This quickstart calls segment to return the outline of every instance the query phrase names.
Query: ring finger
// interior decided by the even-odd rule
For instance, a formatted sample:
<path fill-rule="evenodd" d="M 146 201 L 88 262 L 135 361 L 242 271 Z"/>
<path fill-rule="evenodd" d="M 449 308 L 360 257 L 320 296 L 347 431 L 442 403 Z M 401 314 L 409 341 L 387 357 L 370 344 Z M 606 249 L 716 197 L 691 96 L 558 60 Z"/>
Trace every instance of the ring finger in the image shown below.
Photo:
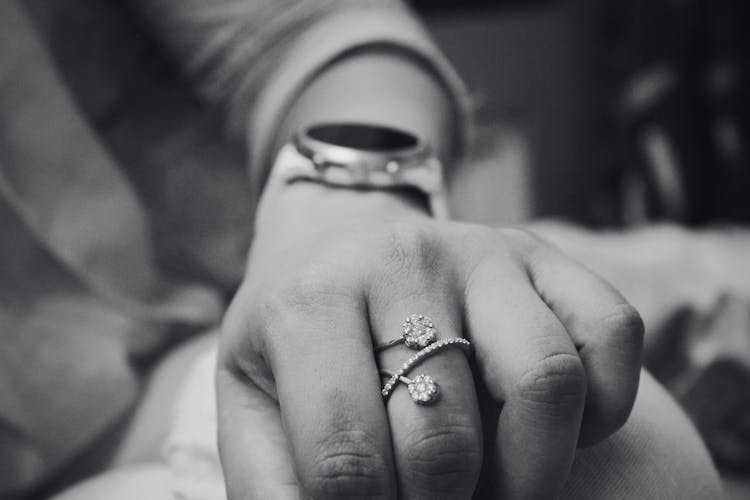
<path fill-rule="evenodd" d="M 404 377 L 396 382 L 386 402 L 400 494 L 405 499 L 446 497 L 451 498 L 470 498 L 476 485 L 482 461 L 482 441 L 481 426 L 475 390 L 464 341 L 443 341 L 462 337 L 461 316 L 456 303 L 446 287 L 440 286 L 435 277 L 419 276 L 409 279 L 401 276 L 401 285 L 384 287 L 370 296 L 370 322 L 379 365 L 391 375 L 422 350 L 422 346 L 407 347 L 403 341 L 382 349 L 377 347 L 401 337 L 403 328 L 408 328 L 411 336 L 418 336 L 434 327 L 436 340 L 432 344 L 434 350 L 404 373 Z M 410 389 L 407 385 L 409 381 L 415 382 Z M 418 283 L 409 287 L 405 283 Z M 384 384 L 389 380 L 385 375 Z"/>

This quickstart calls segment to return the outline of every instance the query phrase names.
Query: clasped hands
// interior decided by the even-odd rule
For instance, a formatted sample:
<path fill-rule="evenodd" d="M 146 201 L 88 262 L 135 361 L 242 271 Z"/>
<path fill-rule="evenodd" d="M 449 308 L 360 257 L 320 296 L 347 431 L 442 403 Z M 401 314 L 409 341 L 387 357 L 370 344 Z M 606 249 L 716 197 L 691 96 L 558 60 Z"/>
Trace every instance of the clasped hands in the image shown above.
<path fill-rule="evenodd" d="M 260 204 L 246 277 L 224 320 L 217 373 L 220 454 L 230 498 L 470 498 L 480 482 L 499 498 L 551 498 L 563 487 L 578 447 L 597 443 L 617 430 L 627 419 L 638 389 L 644 326 L 637 312 L 612 287 L 532 233 L 519 229 L 499 229 L 463 223 L 434 221 L 407 194 L 378 191 L 359 192 L 300 182 L 290 185 L 268 187 Z M 415 405 L 404 387 L 396 388 L 387 403 L 382 399 L 379 366 L 395 369 L 412 353 L 403 345 L 375 353 L 373 346 L 397 337 L 404 319 L 414 312 L 430 316 L 443 337 L 467 337 L 474 347 L 472 359 L 458 349 L 448 349 L 424 361 L 417 369 L 440 381 L 440 400 L 431 406 Z"/>

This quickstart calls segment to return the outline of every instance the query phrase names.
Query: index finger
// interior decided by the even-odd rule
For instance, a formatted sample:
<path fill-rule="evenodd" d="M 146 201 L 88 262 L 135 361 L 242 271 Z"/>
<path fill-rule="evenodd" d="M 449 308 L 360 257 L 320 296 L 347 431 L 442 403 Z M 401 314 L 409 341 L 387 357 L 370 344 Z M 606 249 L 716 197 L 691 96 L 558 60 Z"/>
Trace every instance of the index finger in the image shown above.
<path fill-rule="evenodd" d="M 307 493 L 315 498 L 395 498 L 396 490 L 388 420 L 381 397 L 380 379 L 373 354 L 368 322 L 363 298 L 342 294 L 334 295 L 308 289 L 296 289 L 282 299 L 264 326 L 266 330 L 264 353 L 273 373 L 285 430 L 290 443 L 298 479 Z"/>

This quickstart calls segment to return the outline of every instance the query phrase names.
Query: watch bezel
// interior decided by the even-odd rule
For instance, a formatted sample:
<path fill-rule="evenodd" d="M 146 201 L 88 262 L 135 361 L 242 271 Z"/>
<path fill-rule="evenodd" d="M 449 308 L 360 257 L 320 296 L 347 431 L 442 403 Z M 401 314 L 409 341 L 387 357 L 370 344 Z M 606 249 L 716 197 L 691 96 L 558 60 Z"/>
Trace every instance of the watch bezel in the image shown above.
<path fill-rule="evenodd" d="M 317 170 L 324 171 L 333 168 L 345 168 L 355 173 L 359 172 L 363 174 L 381 172 L 396 176 L 403 170 L 413 166 L 422 165 L 431 155 L 430 145 L 416 134 L 388 125 L 351 122 L 322 122 L 309 125 L 298 132 L 293 139 L 296 149 L 304 156 L 311 160 Z M 329 127 L 340 126 L 371 127 L 409 136 L 414 138 L 413 145 L 401 148 L 385 149 L 376 149 L 358 148 L 322 141 L 311 136 L 310 131 L 318 127 Z"/>
<path fill-rule="evenodd" d="M 272 171 L 272 177 L 287 185 L 301 180 L 312 181 L 335 187 L 348 187 L 369 190 L 373 189 L 414 188 L 427 196 L 431 213 L 435 218 L 443 220 L 450 218 L 442 162 L 433 154 L 430 144 L 421 137 L 398 128 L 376 124 L 349 122 L 319 122 L 300 129 L 280 151 Z M 408 147 L 388 149 L 370 149 L 349 147 L 318 140 L 307 133 L 309 129 L 323 124 L 371 126 L 389 129 L 415 137 L 414 144 Z"/>

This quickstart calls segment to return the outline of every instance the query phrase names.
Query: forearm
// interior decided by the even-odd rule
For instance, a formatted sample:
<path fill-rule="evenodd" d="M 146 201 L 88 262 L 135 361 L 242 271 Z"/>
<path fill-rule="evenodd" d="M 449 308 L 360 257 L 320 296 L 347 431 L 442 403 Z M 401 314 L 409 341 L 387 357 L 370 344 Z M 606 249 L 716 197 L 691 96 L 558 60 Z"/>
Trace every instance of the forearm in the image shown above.
<path fill-rule="evenodd" d="M 469 105 L 462 84 L 448 63 L 433 44 L 422 26 L 400 0 L 367 0 L 303 2 L 278 2 L 271 0 L 217 0 L 208 5 L 202 0 L 132 0 L 153 27 L 154 31 L 207 100 L 218 105 L 226 114 L 230 133 L 246 144 L 249 173 L 256 194 L 264 183 L 276 151 L 300 125 L 324 119 L 343 119 L 378 122 L 412 130 L 429 140 L 439 155 L 446 157 L 464 145 Z"/>

